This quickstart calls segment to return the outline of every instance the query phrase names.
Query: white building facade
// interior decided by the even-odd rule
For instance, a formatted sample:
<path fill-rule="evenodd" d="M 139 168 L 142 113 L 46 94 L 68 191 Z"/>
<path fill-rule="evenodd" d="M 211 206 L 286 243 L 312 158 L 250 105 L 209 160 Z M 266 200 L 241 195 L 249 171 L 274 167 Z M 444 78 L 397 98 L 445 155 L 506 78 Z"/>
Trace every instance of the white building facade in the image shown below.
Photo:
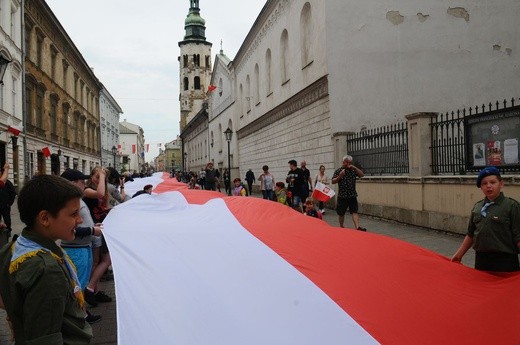
<path fill-rule="evenodd" d="M 102 162 L 102 166 L 108 167 L 112 165 L 118 172 L 121 168 L 121 147 L 119 147 L 119 128 L 120 116 L 123 112 L 121 108 L 108 91 L 103 87 L 100 93 L 99 105 L 100 111 L 101 146 Z"/>
<path fill-rule="evenodd" d="M 305 160 L 312 173 L 316 173 L 320 165 L 324 165 L 329 173 L 340 164 L 341 158 L 346 152 L 346 134 L 393 123 L 405 119 L 408 114 L 420 112 L 441 112 L 511 98 L 518 95 L 520 87 L 520 67 L 518 56 L 520 45 L 520 30 L 514 22 L 520 13 L 520 3 L 512 0 L 484 6 L 466 0 L 457 7 L 447 2 L 415 1 L 367 1 L 271 0 L 266 3 L 234 59 L 224 68 L 217 57 L 212 78 L 213 83 L 222 81 L 222 89 L 213 91 L 209 100 L 209 121 L 208 140 L 215 142 L 209 155 L 220 166 L 227 166 L 227 148 L 222 144 L 223 132 L 230 125 L 234 133 L 232 143 L 233 167 L 239 167 L 239 176 L 243 177 L 249 167 L 258 174 L 266 163 L 277 179 L 285 179 L 289 159 Z"/>
<path fill-rule="evenodd" d="M 135 171 L 139 173 L 144 169 L 145 159 L 145 141 L 143 129 L 138 125 L 128 122 L 125 118 L 124 122 L 120 122 L 119 133 L 121 149 L 122 166 L 122 170 L 133 172 Z"/>
<path fill-rule="evenodd" d="M 10 166 L 9 178 L 15 186 L 22 186 L 25 174 L 24 165 L 24 159 L 23 132 L 19 137 L 7 131 L 8 126 L 14 126 L 20 129 L 23 129 L 23 100 L 22 96 L 23 76 L 22 35 L 22 18 L 23 10 L 21 1 L 17 0 L 0 0 L 0 55 L 5 59 L 11 61 L 7 66 L 0 88 L 0 163 L 9 162 Z"/>

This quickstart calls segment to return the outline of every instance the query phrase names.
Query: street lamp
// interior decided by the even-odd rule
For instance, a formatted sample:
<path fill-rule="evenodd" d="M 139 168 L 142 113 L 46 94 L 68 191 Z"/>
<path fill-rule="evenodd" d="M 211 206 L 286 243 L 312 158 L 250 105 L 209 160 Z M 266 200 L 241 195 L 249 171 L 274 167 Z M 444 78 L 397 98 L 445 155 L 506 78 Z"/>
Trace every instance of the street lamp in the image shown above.
<path fill-rule="evenodd" d="M 13 60 L 10 60 L 7 58 L 1 53 L 0 54 L 0 84 L 4 85 L 3 80 L 3 78 L 6 71 L 7 65 Z"/>
<path fill-rule="evenodd" d="M 224 132 L 225 136 L 228 146 L 228 170 L 230 178 L 231 178 L 231 172 L 230 153 L 230 143 L 232 139 L 232 137 L 233 131 L 228 127 Z"/>
<path fill-rule="evenodd" d="M 113 162 L 114 169 L 118 170 L 117 169 L 116 164 L 116 157 L 117 151 L 117 147 L 114 145 L 111 150 L 113 154 L 113 160 L 114 164 Z"/>

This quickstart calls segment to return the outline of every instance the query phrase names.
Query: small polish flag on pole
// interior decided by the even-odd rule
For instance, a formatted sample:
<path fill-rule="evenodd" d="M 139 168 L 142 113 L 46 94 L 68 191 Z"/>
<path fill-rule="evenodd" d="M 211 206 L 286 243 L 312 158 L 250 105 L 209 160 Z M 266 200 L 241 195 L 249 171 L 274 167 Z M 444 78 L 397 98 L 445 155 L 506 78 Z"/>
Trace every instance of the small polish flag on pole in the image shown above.
<path fill-rule="evenodd" d="M 15 136 L 18 136 L 19 135 L 21 131 L 22 130 L 17 127 L 13 126 L 8 126 L 7 131 L 11 133 Z"/>
<path fill-rule="evenodd" d="M 332 198 L 335 194 L 334 190 L 329 187 L 321 182 L 317 182 L 313 192 L 312 197 L 317 200 L 322 202 L 326 202 Z"/>
<path fill-rule="evenodd" d="M 51 156 L 51 152 L 49 148 L 47 147 L 43 147 L 42 150 L 41 149 L 43 155 L 47 158 Z"/>

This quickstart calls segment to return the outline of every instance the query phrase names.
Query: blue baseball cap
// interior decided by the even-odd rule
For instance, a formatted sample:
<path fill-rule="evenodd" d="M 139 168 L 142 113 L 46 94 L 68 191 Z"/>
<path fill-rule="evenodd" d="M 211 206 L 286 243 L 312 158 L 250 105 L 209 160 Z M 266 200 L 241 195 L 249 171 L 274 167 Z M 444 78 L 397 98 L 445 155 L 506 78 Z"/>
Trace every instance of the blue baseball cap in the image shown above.
<path fill-rule="evenodd" d="M 481 183 L 482 179 L 488 176 L 495 175 L 499 177 L 500 178 L 501 177 L 499 169 L 495 167 L 486 167 L 479 172 L 477 179 L 477 187 L 481 188 Z"/>

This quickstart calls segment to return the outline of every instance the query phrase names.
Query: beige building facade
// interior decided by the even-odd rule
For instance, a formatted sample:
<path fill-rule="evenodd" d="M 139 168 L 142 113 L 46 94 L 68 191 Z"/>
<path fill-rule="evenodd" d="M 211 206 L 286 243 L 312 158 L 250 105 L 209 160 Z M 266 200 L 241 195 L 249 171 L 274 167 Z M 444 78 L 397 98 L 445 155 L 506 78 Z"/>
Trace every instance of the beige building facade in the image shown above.
<path fill-rule="evenodd" d="M 25 173 L 27 177 L 37 174 L 60 174 L 67 168 L 75 168 L 87 174 L 100 162 L 101 153 L 100 139 L 99 94 L 102 86 L 45 1 L 25 1 L 24 33 L 25 55 L 25 117 L 24 121 L 25 137 Z M 48 148 L 51 155 L 46 157 L 44 148 Z"/>

